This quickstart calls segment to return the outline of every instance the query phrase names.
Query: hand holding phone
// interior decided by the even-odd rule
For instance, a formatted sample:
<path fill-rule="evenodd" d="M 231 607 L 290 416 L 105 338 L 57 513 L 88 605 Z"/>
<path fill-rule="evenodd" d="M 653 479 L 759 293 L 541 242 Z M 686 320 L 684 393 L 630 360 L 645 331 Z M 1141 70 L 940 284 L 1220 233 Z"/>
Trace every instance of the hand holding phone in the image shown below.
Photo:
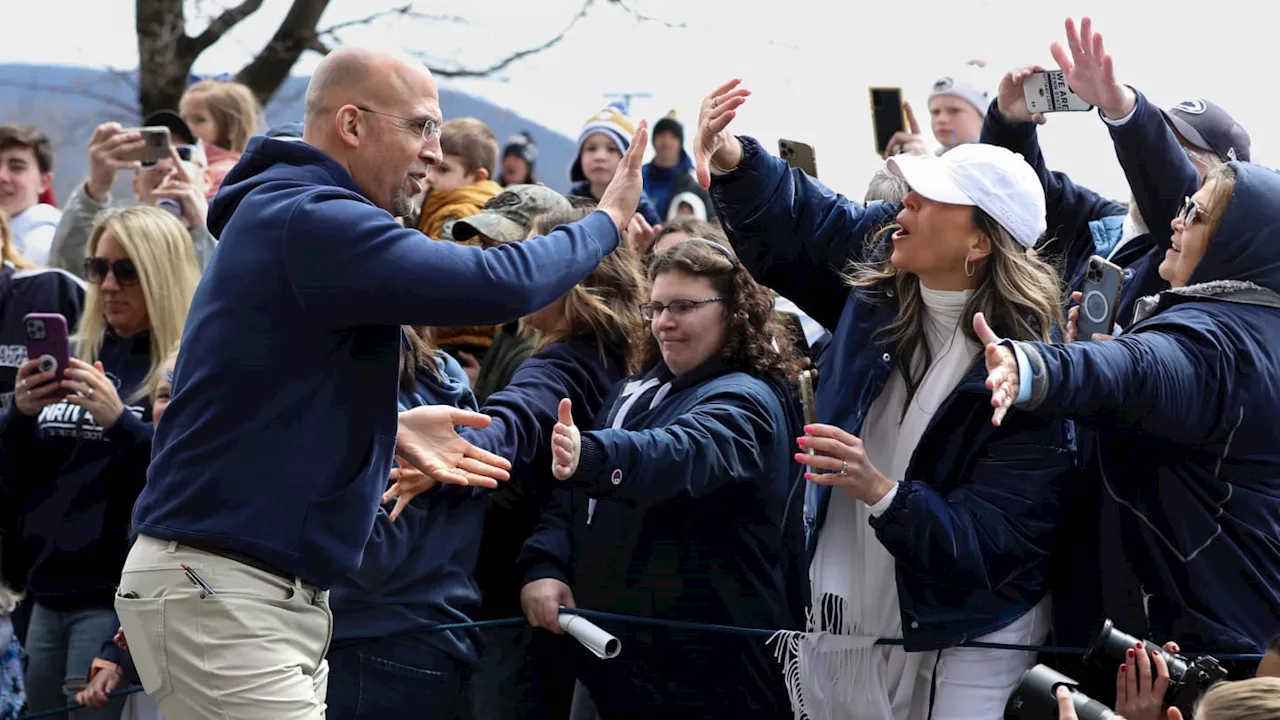
<path fill-rule="evenodd" d="M 815 399 L 813 384 L 813 373 L 809 370 L 804 370 L 799 374 L 798 381 L 804 417 L 804 421 L 806 425 L 811 425 L 817 423 Z M 811 455 L 815 453 L 812 449 L 806 451 Z"/>
<path fill-rule="evenodd" d="M 1080 305 L 1076 314 L 1077 339 L 1092 339 L 1095 334 L 1110 336 L 1114 333 L 1117 308 L 1119 302 L 1123 279 L 1123 271 L 1116 265 L 1097 255 L 1090 258 L 1086 274 L 1085 284 L 1081 293 Z"/>
<path fill-rule="evenodd" d="M 1022 87 L 1027 109 L 1031 114 L 1057 112 L 1080 112 L 1092 110 L 1093 105 L 1082 99 L 1070 87 L 1062 70 L 1029 73 L 1023 82 Z"/>
<path fill-rule="evenodd" d="M 24 317 L 25 342 L 27 351 L 27 360 L 19 369 L 16 382 L 14 402 L 23 414 L 34 415 L 39 409 L 68 395 L 69 391 L 61 387 L 62 372 L 69 366 L 69 335 L 65 318 L 61 314 L 47 313 L 31 313 Z"/>
<path fill-rule="evenodd" d="M 170 157 L 170 131 L 168 127 L 160 126 L 145 127 L 126 129 L 120 132 L 127 133 L 135 133 L 140 135 L 142 143 L 140 147 L 123 152 L 118 156 L 120 160 L 128 162 L 138 162 L 145 168 L 153 166 L 160 161 Z"/>

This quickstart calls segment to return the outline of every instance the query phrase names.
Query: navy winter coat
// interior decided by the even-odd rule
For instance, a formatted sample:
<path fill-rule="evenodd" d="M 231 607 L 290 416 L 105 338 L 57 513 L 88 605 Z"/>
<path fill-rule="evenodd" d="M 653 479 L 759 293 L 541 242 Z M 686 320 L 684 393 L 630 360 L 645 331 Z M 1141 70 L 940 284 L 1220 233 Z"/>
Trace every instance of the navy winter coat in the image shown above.
<path fill-rule="evenodd" d="M 801 497 L 798 469 L 791 457 L 791 436 L 800 429 L 786 386 L 729 370 L 715 359 L 676 379 L 662 362 L 646 375 L 621 383 L 613 392 L 592 431 L 583 433 L 583 450 L 578 473 L 558 489 L 519 558 L 525 582 L 554 577 L 570 585 L 579 607 L 675 620 L 771 629 L 799 629 L 803 609 L 792 602 L 787 586 L 802 581 L 790 572 L 802 551 L 800 507 Z M 604 717 L 791 717 L 779 666 L 761 640 L 713 633 L 662 629 L 597 621 L 622 641 L 622 655 L 603 662 L 576 650 L 575 668 Z M 615 427 L 625 406 L 625 421 Z"/>
<path fill-rule="evenodd" d="M 913 651 L 946 648 L 1006 626 L 1034 607 L 1046 593 L 1047 558 L 1055 542 L 1073 466 L 1066 422 L 1024 415 L 995 428 L 991 422 L 990 393 L 985 386 L 985 370 L 976 356 L 974 368 L 941 406 L 922 437 L 890 509 L 871 521 L 880 541 L 897 558 L 897 581 L 906 649 Z M 757 141 L 743 137 L 744 155 L 739 168 L 712 181 L 712 195 L 717 212 L 741 260 L 759 281 L 789 298 L 821 324 L 835 330 L 821 362 L 816 401 L 818 420 L 860 435 L 865 416 L 899 362 L 898 349 L 876 333 L 894 320 L 899 308 L 891 288 L 852 291 L 839 275 L 849 261 L 861 259 L 869 237 L 896 216 L 900 206 L 874 203 L 863 208 L 766 153 Z M 830 487 L 816 485 L 810 495 L 815 515 L 809 550 L 815 549 L 830 497 Z"/>
<path fill-rule="evenodd" d="M 1140 586 L 1136 607 L 1105 606 L 1105 613 L 1148 625 L 1124 629 L 1144 637 L 1176 639 L 1187 651 L 1262 652 L 1280 624 L 1280 428 L 1280 257 L 1280 174 L 1249 164 L 1231 163 L 1239 178 L 1220 225 L 1188 285 L 1139 301 L 1135 324 L 1112 342 L 1079 342 L 1067 346 L 1021 343 L 1034 372 L 1030 399 L 1018 406 L 1075 418 L 1098 433 L 1097 468 L 1104 500 L 1114 507 L 1120 545 L 1113 552 L 1124 555 Z M 1107 584 L 1123 583 L 1127 577 L 1104 577 Z"/>

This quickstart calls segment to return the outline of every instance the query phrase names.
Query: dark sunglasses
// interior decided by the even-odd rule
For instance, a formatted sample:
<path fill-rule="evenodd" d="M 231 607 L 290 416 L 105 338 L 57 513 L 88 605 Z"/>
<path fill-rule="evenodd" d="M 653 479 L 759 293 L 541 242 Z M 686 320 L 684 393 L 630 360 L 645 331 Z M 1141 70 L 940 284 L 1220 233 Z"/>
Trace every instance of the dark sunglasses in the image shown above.
<path fill-rule="evenodd" d="M 1184 202 L 1178 214 L 1182 221 L 1184 228 L 1190 226 L 1198 217 L 1211 217 L 1203 211 L 1200 205 L 1189 197 L 1185 197 Z"/>
<path fill-rule="evenodd" d="M 87 281 L 92 284 L 99 285 L 103 283 L 109 273 L 113 274 L 118 284 L 122 285 L 137 285 L 140 280 L 136 267 L 131 259 L 122 259 L 111 262 L 104 258 L 89 257 L 84 259 L 84 274 Z"/>

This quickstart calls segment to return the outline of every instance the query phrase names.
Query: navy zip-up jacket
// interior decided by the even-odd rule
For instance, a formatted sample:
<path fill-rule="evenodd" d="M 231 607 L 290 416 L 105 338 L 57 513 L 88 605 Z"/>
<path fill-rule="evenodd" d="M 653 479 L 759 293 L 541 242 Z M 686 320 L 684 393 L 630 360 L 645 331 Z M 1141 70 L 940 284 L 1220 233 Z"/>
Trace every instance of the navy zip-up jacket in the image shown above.
<path fill-rule="evenodd" d="M 591 431 L 583 433 L 581 461 L 576 475 L 560 487 L 519 557 L 524 582 L 553 577 L 569 584 L 579 607 L 659 618 L 770 629 L 799 629 L 803 610 L 790 602 L 787 552 L 800 553 L 801 519 L 787 507 L 801 503 L 800 482 L 791 453 L 791 437 L 800 430 L 785 386 L 729 370 L 715 359 L 676 379 L 664 364 L 616 386 Z M 575 668 L 604 717 L 687 717 L 730 716 L 779 718 L 791 715 L 778 665 L 761 641 L 739 637 L 594 621 L 622 640 L 622 655 L 602 662 L 575 647 Z M 622 424 L 614 427 L 624 405 L 631 404 Z"/>
<path fill-rule="evenodd" d="M 602 349 L 594 337 L 577 338 L 549 345 L 523 362 L 505 388 L 491 395 L 481 411 L 494 421 L 485 429 L 462 429 L 461 434 L 473 444 L 512 460 L 511 480 L 484 494 L 485 526 L 475 575 L 483 592 L 483 618 L 501 618 L 521 615 L 520 597 L 521 581 L 515 565 L 522 545 L 534 532 L 543 509 L 549 505 L 553 489 L 559 484 L 551 473 L 551 432 L 558 419 L 558 404 L 563 397 L 571 400 L 576 424 L 589 428 L 607 395 L 623 375 L 623 359 L 617 349 Z"/>
<path fill-rule="evenodd" d="M 138 533 L 246 553 L 323 588 L 358 568 L 392 464 L 396 432 L 400 326 L 494 325 L 522 316 L 553 302 L 589 274 L 619 242 L 618 229 L 604 211 L 527 242 L 507 244 L 490 250 L 429 240 L 368 201 L 343 166 L 308 144 L 255 137 L 210 207 L 209 225 L 220 240 L 193 300 L 176 369 L 173 398 L 158 429 L 154 462 L 133 516 Z"/>
<path fill-rule="evenodd" d="M 1046 594 L 1048 556 L 1055 542 L 1073 466 L 1066 422 L 1027 416 L 993 428 L 985 371 L 979 355 L 972 370 L 937 411 L 922 437 L 891 506 L 871 522 L 881 543 L 895 558 L 905 646 L 910 652 L 946 648 L 1005 627 L 1034 607 Z M 821 362 L 816 404 L 819 422 L 836 425 L 857 436 L 869 409 L 899 362 L 898 350 L 878 333 L 899 314 L 892 289 L 851 290 L 840 275 L 850 261 L 862 259 L 869 235 L 893 220 L 901 206 L 875 203 L 862 207 L 766 153 L 757 141 L 743 137 L 743 161 L 732 173 L 714 178 L 711 191 L 721 219 L 739 257 L 761 283 L 786 296 L 834 334 Z M 813 486 L 813 528 L 809 541 L 810 553 L 816 547 L 830 496 L 830 486 Z"/>
<path fill-rule="evenodd" d="M 1261 653 L 1280 624 L 1280 504 L 1280 339 L 1280 176 L 1274 170 L 1233 162 L 1238 178 L 1218 229 L 1187 285 L 1140 301 L 1136 323 L 1113 341 L 1073 343 L 1064 347 L 1020 342 L 1034 371 L 1031 397 L 1018 407 L 1073 417 L 1097 432 L 1097 469 L 1104 500 L 1115 507 L 1120 545 L 1105 550 L 1125 557 L 1142 590 L 1137 609 L 1104 607 L 1105 614 L 1147 624 L 1125 630 L 1144 637 L 1173 638 L 1189 653 L 1204 651 Z M 1129 578 L 1108 576 L 1101 583 L 1123 583 Z"/>
<path fill-rule="evenodd" d="M 1158 276 L 1158 268 L 1171 242 L 1172 232 L 1170 225 L 1185 199 L 1197 190 L 1201 179 L 1161 113 L 1139 91 L 1133 115 L 1120 125 L 1107 123 L 1118 159 L 1125 172 L 1134 200 L 1148 227 L 1148 233 L 1129 239 L 1109 260 L 1124 269 L 1121 296 L 1115 319 L 1122 327 L 1131 324 L 1137 299 L 1168 289 L 1168 283 Z M 986 115 L 981 141 L 1020 153 L 1037 172 L 1045 191 L 1050 241 L 1038 249 L 1042 256 L 1055 263 L 1068 290 L 1081 290 L 1090 255 L 1108 257 L 1120 241 L 1126 207 L 1073 182 L 1065 173 L 1049 171 L 1039 145 L 1035 123 L 1007 124 L 993 101 Z"/>
<path fill-rule="evenodd" d="M 478 662 L 480 645 L 479 630 L 428 631 L 432 625 L 463 623 L 473 620 L 480 605 L 480 591 L 473 577 L 484 520 L 483 503 L 469 493 L 439 488 L 416 497 L 393 524 L 386 508 L 379 508 L 359 569 L 333 585 L 330 601 L 334 616 L 332 639 L 337 646 L 394 637 L 427 645 L 472 666 Z M 436 362 L 442 378 L 420 369 L 415 390 L 400 390 L 399 409 L 403 411 L 426 405 L 445 405 L 475 411 L 477 406 L 463 369 L 450 356 L 439 354 Z"/>
<path fill-rule="evenodd" d="M 2 479 L 6 490 L 17 511 L 17 534 L 27 565 L 26 585 L 39 603 L 56 611 L 95 606 L 110 607 L 129 546 L 129 518 L 135 499 L 145 483 L 152 438 L 151 407 L 147 398 L 131 402 L 128 397 L 138 389 L 151 367 L 150 337 L 147 332 L 126 340 L 107 329 L 99 358 L 126 408 L 113 426 L 104 430 L 85 409 L 62 400 L 46 406 L 33 417 L 21 414 L 13 404 L 0 421 L 0 452 L 14 461 L 15 471 Z"/>

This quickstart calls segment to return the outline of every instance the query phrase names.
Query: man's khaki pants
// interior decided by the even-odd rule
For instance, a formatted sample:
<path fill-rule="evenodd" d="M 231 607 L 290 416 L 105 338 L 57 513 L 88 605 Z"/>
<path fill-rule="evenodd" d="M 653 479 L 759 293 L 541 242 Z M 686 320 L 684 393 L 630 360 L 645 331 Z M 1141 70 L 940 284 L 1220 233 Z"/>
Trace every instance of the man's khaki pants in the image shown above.
<path fill-rule="evenodd" d="M 137 538 L 124 567 L 115 606 L 144 689 L 156 702 L 167 720 L 320 720 L 324 719 L 328 666 L 325 660 L 333 623 L 327 593 L 296 578 L 293 582 L 227 558 L 143 535 Z M 186 576 L 181 565 L 186 564 L 216 592 L 209 596 Z"/>

